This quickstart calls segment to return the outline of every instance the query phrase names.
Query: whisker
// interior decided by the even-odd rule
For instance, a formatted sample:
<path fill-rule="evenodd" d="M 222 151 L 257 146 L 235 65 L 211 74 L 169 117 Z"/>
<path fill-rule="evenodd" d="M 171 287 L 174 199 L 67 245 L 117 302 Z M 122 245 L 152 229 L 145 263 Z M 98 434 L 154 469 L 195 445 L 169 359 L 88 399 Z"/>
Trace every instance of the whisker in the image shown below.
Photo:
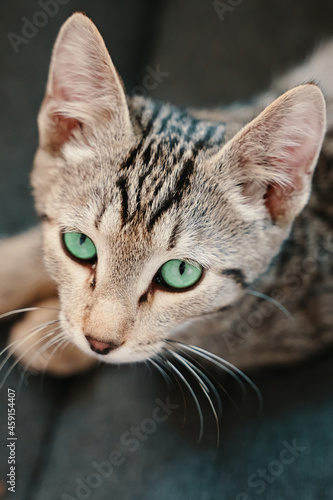
<path fill-rule="evenodd" d="M 15 314 L 19 314 L 21 313 L 34 311 L 42 309 L 52 310 L 56 311 L 60 311 L 60 309 L 58 308 L 49 307 L 45 306 L 36 306 L 32 307 L 28 307 L 19 309 L 14 309 L 16 310 L 9 311 L 0 315 L 0 320 Z"/>
<path fill-rule="evenodd" d="M 219 423 L 219 419 L 214 405 L 212 400 L 209 395 L 209 388 L 202 379 L 200 369 L 198 374 L 197 368 L 188 360 L 182 357 L 179 353 L 169 350 L 168 352 L 178 360 L 193 376 L 199 385 L 205 396 L 210 406 L 213 413 L 216 425 L 216 448 L 218 448 L 220 440 Z"/>
<path fill-rule="evenodd" d="M 169 390 L 171 387 L 171 380 L 169 376 L 165 370 L 158 364 L 157 360 L 151 358 L 147 360 L 155 367 L 162 376 L 166 383 Z"/>
<path fill-rule="evenodd" d="M 187 414 L 187 404 L 185 395 L 181 384 L 177 376 L 176 375 L 170 368 L 167 364 L 167 358 L 164 356 L 159 352 L 157 355 L 158 359 L 160 359 L 162 364 L 167 368 L 173 377 L 173 380 L 175 380 L 180 391 L 182 398 L 183 405 L 184 411 L 183 422 L 182 420 L 181 429 L 185 426 Z"/>
<path fill-rule="evenodd" d="M 60 349 L 64 350 L 71 342 L 71 340 L 67 338 L 65 332 L 62 332 L 55 340 L 52 345 L 47 347 L 50 348 L 53 344 L 55 344 L 55 346 L 50 355 L 48 360 L 47 361 L 43 370 L 43 375 L 45 374 L 48 366 L 50 362 L 55 355 L 58 350 Z M 60 337 L 64 336 L 63 337 L 63 338 Z"/>
<path fill-rule="evenodd" d="M 56 344 L 64 337 L 64 333 L 61 331 L 57 332 L 59 333 L 54 333 L 58 331 L 56 330 L 61 330 L 61 326 L 58 326 L 42 338 L 40 340 L 42 341 L 49 337 L 51 337 L 45 344 L 40 347 L 40 348 L 32 358 L 27 366 L 27 370 L 31 366 L 36 358 L 41 357 L 45 351 L 46 351 L 50 348 L 55 344 Z M 52 357 L 53 353 L 50 354 L 48 362 L 53 358 Z M 39 344 L 42 342 L 37 342 L 35 346 Z"/>
<path fill-rule="evenodd" d="M 263 400 L 261 392 L 248 376 L 239 369 L 227 361 L 222 358 L 199 347 L 191 345 L 188 345 L 182 342 L 176 341 L 170 339 L 166 339 L 166 342 L 177 345 L 181 345 L 184 349 L 196 353 L 198 353 L 204 358 L 223 369 L 227 373 L 231 375 L 238 383 L 242 389 L 243 395 L 245 398 L 247 391 L 242 379 L 251 387 L 256 394 L 258 399 L 259 405 L 259 412 L 263 411 L 262 410 L 263 404 Z"/>
<path fill-rule="evenodd" d="M 28 330 L 23 334 L 22 339 L 21 337 L 5 347 L 5 348 L 0 351 L 0 357 L 8 350 L 16 344 L 21 341 L 26 339 L 29 334 L 29 337 L 33 336 L 34 333 L 36 333 L 37 328 L 44 326 L 47 327 L 49 322 L 47 322 L 39 325 Z M 55 322 L 56 322 L 60 320 L 52 320 Z"/>
<path fill-rule="evenodd" d="M 60 356 L 66 347 L 71 343 L 70 339 L 67 338 L 63 332 L 62 334 L 63 338 L 62 339 L 60 335 L 50 346 L 47 347 L 49 348 L 53 346 L 55 343 L 55 346 L 50 355 L 47 363 L 51 362 L 50 361 L 54 356 L 57 352 L 57 351 L 61 351 Z"/>
<path fill-rule="evenodd" d="M 42 377 L 42 382 L 44 379 L 44 377 L 48 366 L 50 362 L 59 348 L 65 348 L 66 346 L 70 341 L 64 337 L 61 341 L 61 336 L 66 334 L 62 333 L 57 335 L 57 339 L 54 343 L 47 347 L 51 347 L 54 344 L 56 344 L 44 367 L 41 373 Z M 29 367 L 30 365 L 32 363 L 29 363 Z"/>
<path fill-rule="evenodd" d="M 41 324 L 34 328 L 29 330 L 25 333 L 23 337 L 18 339 L 7 346 L 0 352 L 0 358 L 7 350 L 9 351 L 7 355 L 3 361 L 0 365 L 0 372 L 4 366 L 14 352 L 15 351 L 11 349 L 15 346 L 15 350 L 16 349 L 21 346 L 27 341 L 33 337 L 33 336 L 41 331 L 48 326 L 49 326 L 58 322 L 60 321 L 58 320 L 52 320 Z"/>
<path fill-rule="evenodd" d="M 206 359 L 217 366 L 222 369 L 238 382 L 241 388 L 243 393 L 243 397 L 246 397 L 247 393 L 246 387 L 240 378 L 230 369 L 224 365 L 224 360 L 216 355 L 216 359 L 212 358 L 213 354 L 205 350 L 198 347 L 192 345 L 188 345 L 181 342 L 170 340 L 172 339 L 166 339 L 166 342 L 174 344 L 180 344 L 184 349 L 194 353 L 201 356 L 202 358 Z M 233 365 L 230 366 L 234 369 Z"/>
<path fill-rule="evenodd" d="M 37 345 L 41 343 L 44 339 L 44 337 L 41 337 L 37 342 L 30 346 L 30 348 L 28 349 L 18 357 L 14 363 L 10 366 L 5 375 L 1 383 L 0 384 L 0 390 L 2 389 L 8 377 L 13 370 L 25 355 L 30 351 Z M 48 332 L 45 337 L 49 336 L 55 332 L 52 331 L 50 332 Z"/>
<path fill-rule="evenodd" d="M 170 360 L 166 359 L 165 358 L 166 363 L 170 366 L 171 370 L 175 372 L 180 379 L 181 379 L 188 389 L 191 394 L 197 408 L 199 416 L 200 422 L 200 429 L 198 438 L 197 443 L 199 445 L 202 440 L 204 427 L 203 416 L 200 405 L 198 399 L 191 386 L 185 377 Z"/>
<path fill-rule="evenodd" d="M 198 380 L 195 373 L 192 372 L 192 368 L 186 363 L 190 363 L 178 353 L 177 352 L 165 349 L 168 353 L 169 354 L 174 357 L 184 366 L 189 370 L 197 381 L 201 389 L 207 392 L 208 393 L 209 392 L 209 388 L 208 387 L 202 379 Z"/>
<path fill-rule="evenodd" d="M 223 411 L 223 406 L 221 398 L 214 384 L 214 383 L 218 385 L 228 397 L 231 402 L 233 403 L 234 407 L 238 410 L 237 406 L 234 402 L 229 394 L 226 390 L 216 378 L 196 359 L 183 349 L 177 345 L 177 351 L 180 351 L 186 355 L 186 359 L 191 365 L 204 379 L 206 383 L 210 388 L 213 393 L 214 393 L 218 407 L 218 410 L 217 408 L 219 419 L 222 415 Z M 213 380 L 213 381 L 209 378 L 210 376 Z M 192 362 L 188 361 L 191 360 Z"/>
<path fill-rule="evenodd" d="M 19 391 L 23 382 L 24 378 L 26 375 L 30 367 L 33 363 L 34 361 L 43 351 L 39 350 L 29 361 L 28 363 L 24 365 L 23 369 L 23 373 L 21 374 L 21 378 L 20 378 L 18 391 Z M 48 344 L 52 345 L 53 344 L 55 339 L 58 340 L 62 337 L 62 332 L 60 332 L 55 335 L 55 332 L 61 328 L 61 326 L 58 326 L 49 332 L 45 335 L 39 340 L 44 340 L 51 336 L 56 338 L 51 338 L 45 345 L 49 346 Z M 49 362 L 50 362 L 52 355 L 47 362 L 46 367 Z M 34 346 L 36 345 L 35 343 Z"/>
<path fill-rule="evenodd" d="M 287 316 L 290 321 L 295 322 L 295 320 L 294 316 L 290 313 L 286 307 L 285 307 L 279 302 L 273 298 L 261 292 L 249 289 L 245 291 L 247 292 L 246 293 L 253 296 L 261 298 L 271 303 L 277 307 L 281 312 Z"/>

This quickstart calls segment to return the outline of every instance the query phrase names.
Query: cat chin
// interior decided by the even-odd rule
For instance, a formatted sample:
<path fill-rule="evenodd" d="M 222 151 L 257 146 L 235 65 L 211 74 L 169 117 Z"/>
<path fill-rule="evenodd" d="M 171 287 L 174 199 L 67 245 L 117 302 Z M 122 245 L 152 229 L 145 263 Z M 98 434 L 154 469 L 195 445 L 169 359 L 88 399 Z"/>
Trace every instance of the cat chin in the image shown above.
<path fill-rule="evenodd" d="M 135 363 L 144 362 L 152 358 L 156 354 L 155 350 L 150 353 L 146 352 L 134 352 L 129 349 L 127 353 L 118 352 L 114 352 L 107 355 L 106 356 L 96 355 L 100 362 L 104 362 L 108 364 L 126 364 L 126 363 L 130 364 Z"/>

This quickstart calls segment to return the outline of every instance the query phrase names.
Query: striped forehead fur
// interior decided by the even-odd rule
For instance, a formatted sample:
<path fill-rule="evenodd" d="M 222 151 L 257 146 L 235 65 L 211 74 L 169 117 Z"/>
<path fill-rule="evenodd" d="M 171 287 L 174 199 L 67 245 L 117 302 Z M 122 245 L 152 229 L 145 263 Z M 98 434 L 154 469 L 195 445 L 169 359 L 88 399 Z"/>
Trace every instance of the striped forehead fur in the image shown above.
<path fill-rule="evenodd" d="M 151 230 L 155 222 L 171 207 L 179 204 L 182 194 L 188 187 L 197 162 L 203 154 L 206 157 L 212 155 L 221 148 L 224 142 L 225 132 L 225 124 L 199 120 L 193 117 L 186 111 L 172 106 L 137 97 L 129 100 L 129 106 L 135 132 L 134 143 L 116 164 L 104 165 L 93 173 L 97 183 L 91 178 L 92 189 L 90 193 L 93 200 L 101 199 L 96 216 L 97 225 L 117 189 L 120 202 L 121 219 L 123 227 L 135 220 L 136 222 L 145 220 L 147 229 Z M 81 163 L 78 167 L 78 174 L 82 180 L 84 176 Z M 110 183 L 112 178 L 112 190 Z M 73 170 L 70 175 L 73 177 Z"/>

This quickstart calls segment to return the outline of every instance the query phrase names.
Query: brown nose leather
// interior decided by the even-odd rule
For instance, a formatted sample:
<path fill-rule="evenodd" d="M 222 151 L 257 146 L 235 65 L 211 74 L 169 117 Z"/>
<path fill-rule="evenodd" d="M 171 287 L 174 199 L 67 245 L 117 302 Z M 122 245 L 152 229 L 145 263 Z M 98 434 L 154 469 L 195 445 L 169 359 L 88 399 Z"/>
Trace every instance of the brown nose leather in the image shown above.
<path fill-rule="evenodd" d="M 86 336 L 86 338 L 90 345 L 90 348 L 95 352 L 99 354 L 105 355 L 109 353 L 110 351 L 115 349 L 121 345 L 122 345 L 122 341 L 121 343 L 111 342 L 102 342 L 90 336 Z"/>

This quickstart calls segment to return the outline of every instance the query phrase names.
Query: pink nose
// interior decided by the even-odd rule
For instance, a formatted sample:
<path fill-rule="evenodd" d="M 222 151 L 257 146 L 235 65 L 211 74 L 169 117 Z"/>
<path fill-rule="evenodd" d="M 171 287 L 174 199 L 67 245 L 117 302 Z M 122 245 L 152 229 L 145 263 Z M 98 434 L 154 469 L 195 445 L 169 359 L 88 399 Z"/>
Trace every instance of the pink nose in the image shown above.
<path fill-rule="evenodd" d="M 115 349 L 119 347 L 119 346 L 123 344 L 123 342 L 118 343 L 114 342 L 102 342 L 88 335 L 86 337 L 91 349 L 95 352 L 99 354 L 105 355 L 109 353 L 110 351 Z"/>

